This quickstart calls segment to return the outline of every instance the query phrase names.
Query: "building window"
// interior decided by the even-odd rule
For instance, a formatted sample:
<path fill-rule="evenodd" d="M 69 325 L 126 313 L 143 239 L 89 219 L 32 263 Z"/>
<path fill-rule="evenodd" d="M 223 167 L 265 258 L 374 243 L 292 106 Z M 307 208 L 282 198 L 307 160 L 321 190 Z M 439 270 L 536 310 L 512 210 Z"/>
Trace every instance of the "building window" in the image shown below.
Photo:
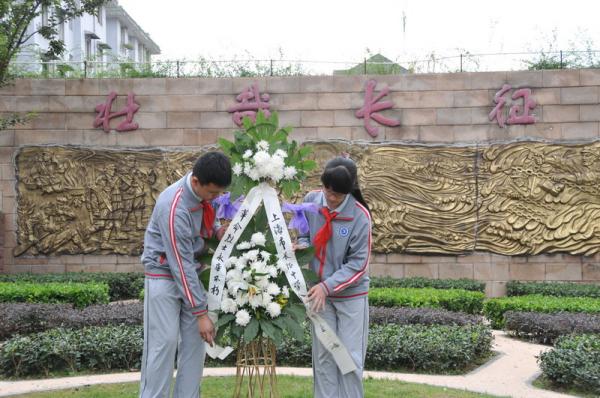
<path fill-rule="evenodd" d="M 138 62 L 143 63 L 141 62 L 145 62 L 144 57 L 143 45 L 141 44 L 142 43 L 138 44 Z"/>
<path fill-rule="evenodd" d="M 85 56 L 87 60 L 91 60 L 93 54 L 92 53 L 92 39 L 90 35 L 86 35 L 85 38 Z"/>
<path fill-rule="evenodd" d="M 104 11 L 103 7 L 100 7 L 98 10 L 97 18 L 99 25 L 103 26 L 103 11 Z"/>
<path fill-rule="evenodd" d="M 125 27 L 121 27 L 120 34 L 121 32 L 120 39 L 120 48 L 121 52 L 126 53 L 127 35 L 127 30 Z"/>
<path fill-rule="evenodd" d="M 42 19 L 42 26 L 49 26 L 49 18 L 50 16 L 49 11 L 49 7 L 46 5 L 42 5 L 41 15 Z"/>

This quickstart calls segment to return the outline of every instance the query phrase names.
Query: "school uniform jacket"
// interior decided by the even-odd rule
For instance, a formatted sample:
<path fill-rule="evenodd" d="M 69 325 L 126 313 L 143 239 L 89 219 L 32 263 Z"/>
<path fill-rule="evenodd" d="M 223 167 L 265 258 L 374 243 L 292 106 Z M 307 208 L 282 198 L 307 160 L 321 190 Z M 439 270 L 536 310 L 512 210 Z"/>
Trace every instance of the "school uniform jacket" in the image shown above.
<path fill-rule="evenodd" d="M 200 199 L 194 194 L 186 181 L 191 173 L 187 173 L 183 178 L 166 188 L 158 197 L 145 233 L 143 253 L 141 259 L 145 269 L 145 276 L 151 278 L 165 278 L 174 280 L 180 292 L 184 302 L 194 315 L 201 315 L 207 311 L 207 300 L 205 290 L 198 278 L 197 270 L 200 265 L 194 259 L 204 249 L 204 241 L 202 236 L 206 236 L 206 231 L 202 231 L 203 210 Z"/>
<path fill-rule="evenodd" d="M 339 209 L 339 213 L 332 223 L 332 235 L 327 245 L 325 262 L 322 267 L 319 260 L 315 257 L 310 261 L 309 266 L 320 277 L 321 283 L 330 298 L 335 299 L 345 299 L 368 295 L 369 283 L 368 270 L 371 248 L 371 220 L 369 212 L 349 193 Z M 325 222 L 324 216 L 320 212 L 317 214 L 306 212 L 310 230 L 308 236 L 300 236 L 299 242 L 314 244 L 314 237 Z M 304 202 L 316 203 L 319 209 L 323 207 L 324 195 L 322 191 L 312 191 L 305 196 Z"/>

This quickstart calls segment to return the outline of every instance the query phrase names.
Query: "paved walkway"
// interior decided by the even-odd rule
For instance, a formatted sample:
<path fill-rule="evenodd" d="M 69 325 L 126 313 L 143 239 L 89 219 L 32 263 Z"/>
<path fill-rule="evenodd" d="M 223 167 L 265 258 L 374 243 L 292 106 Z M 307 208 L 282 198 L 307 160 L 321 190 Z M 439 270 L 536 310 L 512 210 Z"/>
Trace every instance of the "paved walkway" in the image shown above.
<path fill-rule="evenodd" d="M 366 376 L 378 379 L 388 379 L 468 390 L 471 391 L 518 398 L 548 398 L 571 397 L 571 395 L 561 394 L 538 389 L 533 387 L 531 383 L 540 373 L 535 356 L 550 347 L 532 344 L 509 338 L 503 332 L 495 332 L 495 349 L 499 354 L 493 360 L 465 375 L 455 376 L 445 376 L 367 371 Z M 0 381 L 0 397 L 39 391 L 72 388 L 96 384 L 134 382 L 139 381 L 140 376 L 139 372 L 111 374 L 10 382 Z M 290 368 L 280 367 L 277 374 L 284 375 L 312 376 L 312 369 L 300 368 Z M 204 376 L 235 376 L 235 368 L 205 368 Z"/>

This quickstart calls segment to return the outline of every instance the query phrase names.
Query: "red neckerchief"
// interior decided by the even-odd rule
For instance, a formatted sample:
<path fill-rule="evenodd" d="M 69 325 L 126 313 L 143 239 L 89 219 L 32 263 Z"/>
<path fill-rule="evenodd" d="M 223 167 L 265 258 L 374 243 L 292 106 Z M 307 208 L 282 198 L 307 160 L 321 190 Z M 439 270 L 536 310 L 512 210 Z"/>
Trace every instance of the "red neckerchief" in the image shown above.
<path fill-rule="evenodd" d="M 332 226 L 331 222 L 337 217 L 338 213 L 334 211 L 335 212 L 330 212 L 327 207 L 323 207 L 319 210 L 325 219 L 325 223 L 319 230 L 315 236 L 314 241 L 315 253 L 315 257 L 319 260 L 320 264 L 319 271 L 319 276 L 321 278 L 326 256 L 326 246 L 332 235 Z"/>
<path fill-rule="evenodd" d="M 212 205 L 209 201 L 203 200 L 201 204 L 203 211 L 203 225 L 206 235 L 205 237 L 209 238 L 212 237 L 215 218 L 215 211 Z"/>

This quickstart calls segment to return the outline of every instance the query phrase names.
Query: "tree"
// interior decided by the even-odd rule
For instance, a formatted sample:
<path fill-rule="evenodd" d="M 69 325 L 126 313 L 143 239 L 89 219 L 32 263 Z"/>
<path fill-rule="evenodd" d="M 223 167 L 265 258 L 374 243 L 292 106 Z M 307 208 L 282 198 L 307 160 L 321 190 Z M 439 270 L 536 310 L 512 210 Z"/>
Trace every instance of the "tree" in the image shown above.
<path fill-rule="evenodd" d="M 65 50 L 64 42 L 58 38 L 58 28 L 63 23 L 86 14 L 97 15 L 99 8 L 110 0 L 0 0 L 0 86 L 5 85 L 9 80 L 9 65 L 11 61 L 18 53 L 23 45 L 34 35 L 39 34 L 50 42 L 48 48 L 42 55 L 42 60 L 50 60 L 58 58 Z M 39 26 L 35 26 L 33 30 L 28 32 L 28 28 L 32 21 L 39 15 L 44 15 L 44 22 Z"/>

